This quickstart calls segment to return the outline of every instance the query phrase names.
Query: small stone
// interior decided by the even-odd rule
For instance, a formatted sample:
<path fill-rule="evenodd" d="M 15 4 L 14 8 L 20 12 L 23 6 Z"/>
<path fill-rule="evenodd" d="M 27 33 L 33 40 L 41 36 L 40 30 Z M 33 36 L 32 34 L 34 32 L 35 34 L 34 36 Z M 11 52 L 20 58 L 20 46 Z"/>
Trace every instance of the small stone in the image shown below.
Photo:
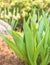
<path fill-rule="evenodd" d="M 0 34 L 8 34 L 7 30 L 12 30 L 11 26 L 9 24 L 2 20 L 0 20 Z"/>

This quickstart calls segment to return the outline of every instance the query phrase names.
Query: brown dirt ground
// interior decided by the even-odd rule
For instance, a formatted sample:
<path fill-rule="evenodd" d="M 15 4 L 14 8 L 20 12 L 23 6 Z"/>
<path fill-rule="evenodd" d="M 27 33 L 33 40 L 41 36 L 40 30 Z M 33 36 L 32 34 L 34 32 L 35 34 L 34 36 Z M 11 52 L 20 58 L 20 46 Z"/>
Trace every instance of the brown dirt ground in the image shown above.
<path fill-rule="evenodd" d="M 15 54 L 9 47 L 1 37 L 0 38 L 0 65 L 24 65 L 24 62 L 19 59 Z M 13 40 L 11 36 L 8 36 L 9 39 Z"/>

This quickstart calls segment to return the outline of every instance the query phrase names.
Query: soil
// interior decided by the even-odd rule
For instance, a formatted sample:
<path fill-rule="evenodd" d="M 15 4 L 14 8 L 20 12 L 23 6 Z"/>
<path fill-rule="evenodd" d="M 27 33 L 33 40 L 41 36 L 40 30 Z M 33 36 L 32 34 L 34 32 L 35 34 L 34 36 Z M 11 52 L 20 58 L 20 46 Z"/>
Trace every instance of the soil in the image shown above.
<path fill-rule="evenodd" d="M 12 50 L 10 47 L 9 49 L 9 47 L 1 37 L 0 38 L 0 65 L 24 65 L 24 62 L 19 59 Z M 13 40 L 11 36 L 8 36 L 9 39 Z"/>

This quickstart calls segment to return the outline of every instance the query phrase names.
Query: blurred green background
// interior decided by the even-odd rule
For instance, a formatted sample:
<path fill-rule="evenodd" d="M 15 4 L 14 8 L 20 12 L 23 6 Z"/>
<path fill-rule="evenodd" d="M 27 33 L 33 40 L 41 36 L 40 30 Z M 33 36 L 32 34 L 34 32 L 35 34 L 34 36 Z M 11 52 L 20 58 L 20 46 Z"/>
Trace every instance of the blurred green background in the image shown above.
<path fill-rule="evenodd" d="M 11 25 L 13 30 L 16 30 L 14 29 L 18 30 L 17 29 L 20 30 L 22 29 L 22 27 L 24 19 L 27 20 L 29 16 L 29 14 L 33 14 L 31 13 L 35 10 L 37 17 L 37 18 L 40 17 L 41 13 L 42 15 L 42 11 L 43 9 L 48 17 L 50 14 L 50 0 L 0 0 L 0 19 L 1 19 L 10 24 Z M 20 29 L 18 29 L 18 28 L 19 28 Z"/>

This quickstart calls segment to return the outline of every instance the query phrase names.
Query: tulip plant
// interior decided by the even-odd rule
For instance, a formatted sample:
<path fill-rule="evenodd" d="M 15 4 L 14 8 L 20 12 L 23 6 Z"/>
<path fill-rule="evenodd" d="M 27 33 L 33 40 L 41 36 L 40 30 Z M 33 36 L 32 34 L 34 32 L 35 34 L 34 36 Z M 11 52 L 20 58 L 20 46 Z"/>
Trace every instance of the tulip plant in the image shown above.
<path fill-rule="evenodd" d="M 25 62 L 25 65 L 48 65 L 50 62 L 50 27 L 48 19 L 46 16 L 44 10 L 42 15 L 43 16 L 39 18 L 38 22 L 36 22 L 36 18 L 37 20 L 35 13 L 31 16 L 30 16 L 28 21 L 31 22 L 30 23 L 30 27 L 28 23 L 29 22 L 26 22 L 24 19 L 23 30 L 24 30 L 23 35 L 21 35 L 14 31 L 9 31 L 10 35 L 13 37 L 14 41 L 14 42 L 10 40 L 4 35 L 2 35 L 2 37 L 6 42 L 13 50 L 19 58 Z"/>

